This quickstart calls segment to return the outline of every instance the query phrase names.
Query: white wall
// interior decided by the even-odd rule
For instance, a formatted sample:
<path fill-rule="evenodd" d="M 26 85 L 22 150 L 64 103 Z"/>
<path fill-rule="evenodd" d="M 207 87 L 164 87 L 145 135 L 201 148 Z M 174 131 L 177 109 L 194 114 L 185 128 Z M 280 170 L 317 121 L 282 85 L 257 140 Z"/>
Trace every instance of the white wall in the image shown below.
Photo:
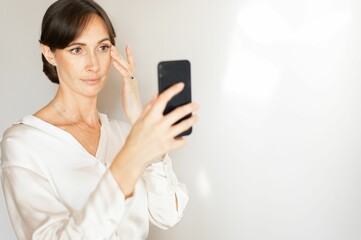
<path fill-rule="evenodd" d="M 191 199 L 184 219 L 177 227 L 169 231 L 151 230 L 150 239 L 184 239 L 305 240 L 352 240 L 361 239 L 361 80 L 361 18 L 361 3 L 357 0 L 201 0 L 195 1 L 155 0 L 151 1 L 99 0 L 114 22 L 118 36 L 118 47 L 130 42 L 136 56 L 143 101 L 147 102 L 157 89 L 156 66 L 160 60 L 188 58 L 192 63 L 193 99 L 201 104 L 200 119 L 186 147 L 172 154 L 176 171 L 188 187 Z M 50 100 L 56 88 L 42 75 L 40 55 L 37 48 L 42 15 L 51 1 L 36 3 L 30 0 L 3 2 L 0 10 L 1 48 L 0 61 L 1 75 L 0 86 L 1 132 L 20 117 L 32 113 Z M 115 118 L 122 118 L 118 76 L 113 72 L 102 96 L 99 108 Z M 1 239 L 14 239 L 2 198 L 0 204 L 0 227 Z"/>

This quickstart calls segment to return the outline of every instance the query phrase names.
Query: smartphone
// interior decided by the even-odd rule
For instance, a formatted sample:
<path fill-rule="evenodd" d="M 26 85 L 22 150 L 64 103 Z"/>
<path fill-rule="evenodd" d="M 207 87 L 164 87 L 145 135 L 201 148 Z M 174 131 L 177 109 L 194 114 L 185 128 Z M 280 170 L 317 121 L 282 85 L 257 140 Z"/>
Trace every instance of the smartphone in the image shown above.
<path fill-rule="evenodd" d="M 158 64 L 158 80 L 159 94 L 171 86 L 179 82 L 183 82 L 185 85 L 183 90 L 169 101 L 163 113 L 165 115 L 172 111 L 176 108 L 191 102 L 191 66 L 189 60 L 176 60 L 172 61 L 163 61 Z M 191 134 L 193 128 L 190 128 L 176 137 L 186 136 Z M 174 124 L 176 124 L 192 116 L 192 114 L 189 114 L 183 118 L 179 120 Z"/>

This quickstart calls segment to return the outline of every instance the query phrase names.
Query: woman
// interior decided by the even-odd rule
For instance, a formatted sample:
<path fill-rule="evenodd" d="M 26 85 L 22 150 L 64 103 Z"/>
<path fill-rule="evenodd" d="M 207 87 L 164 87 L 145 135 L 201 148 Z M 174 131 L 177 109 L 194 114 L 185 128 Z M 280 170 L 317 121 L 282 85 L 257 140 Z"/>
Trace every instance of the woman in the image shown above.
<path fill-rule="evenodd" d="M 178 120 L 197 109 L 197 105 L 193 103 L 178 108 L 166 116 L 162 114 L 167 102 L 184 88 L 182 84 L 175 85 L 153 99 L 142 109 L 138 92 L 137 82 L 134 76 L 134 61 L 130 48 L 126 47 L 127 59 L 123 58 L 115 48 L 115 35 L 111 22 L 102 8 L 92 0 L 59 0 L 50 6 L 43 18 L 40 45 L 42 55 L 44 72 L 51 81 L 59 84 L 58 90 L 53 100 L 33 115 L 25 117 L 5 132 L 1 144 L 2 184 L 9 213 L 18 239 L 146 239 L 150 221 L 159 227 L 165 229 L 170 228 L 180 221 L 188 198 L 185 186 L 179 183 L 174 173 L 167 153 L 183 145 L 185 140 L 174 137 L 193 125 L 198 117 L 194 116 L 176 125 L 172 125 Z M 123 122 L 108 119 L 106 115 L 99 113 L 96 107 L 98 94 L 103 87 L 111 64 L 120 72 L 123 78 L 123 89 L 122 96 L 124 109 L 131 126 Z"/>

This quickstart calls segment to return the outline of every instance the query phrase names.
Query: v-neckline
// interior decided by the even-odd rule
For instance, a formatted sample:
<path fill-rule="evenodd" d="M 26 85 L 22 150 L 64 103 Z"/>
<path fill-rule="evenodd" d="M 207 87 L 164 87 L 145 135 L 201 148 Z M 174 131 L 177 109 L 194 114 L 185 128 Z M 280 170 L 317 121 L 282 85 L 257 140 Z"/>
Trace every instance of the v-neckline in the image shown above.
<path fill-rule="evenodd" d="M 81 150 L 85 152 L 89 155 L 103 162 L 105 161 L 106 148 L 108 135 L 106 128 L 107 122 L 106 120 L 107 116 L 103 114 L 99 113 L 99 119 L 101 124 L 100 131 L 100 135 L 98 145 L 96 150 L 95 155 L 93 155 L 87 151 L 81 143 L 71 134 L 63 129 L 43 120 L 40 118 L 33 115 L 29 115 L 24 117 L 19 123 L 20 123 L 35 127 L 41 130 L 46 130 L 47 133 L 55 135 L 59 137 L 60 136 L 66 139 L 73 144 L 77 145 Z"/>

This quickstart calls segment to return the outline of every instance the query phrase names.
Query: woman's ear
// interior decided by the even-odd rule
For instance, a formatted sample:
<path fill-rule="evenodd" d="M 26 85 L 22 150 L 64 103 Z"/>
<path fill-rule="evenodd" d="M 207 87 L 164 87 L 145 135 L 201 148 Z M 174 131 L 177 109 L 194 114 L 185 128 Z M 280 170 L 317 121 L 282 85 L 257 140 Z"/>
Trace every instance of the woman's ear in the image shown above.
<path fill-rule="evenodd" d="M 46 59 L 51 65 L 56 66 L 56 64 L 54 54 L 51 50 L 49 46 L 42 44 L 40 44 L 40 50 L 43 55 Z"/>

